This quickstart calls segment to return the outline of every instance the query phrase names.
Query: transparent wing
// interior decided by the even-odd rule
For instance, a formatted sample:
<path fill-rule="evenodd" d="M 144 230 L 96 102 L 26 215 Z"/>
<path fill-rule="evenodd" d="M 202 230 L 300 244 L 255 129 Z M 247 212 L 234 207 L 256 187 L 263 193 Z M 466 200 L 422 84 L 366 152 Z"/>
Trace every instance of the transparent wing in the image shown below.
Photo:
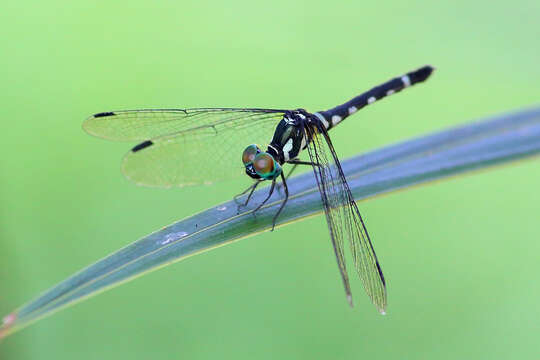
<path fill-rule="evenodd" d="M 255 121 L 258 117 L 263 117 L 267 114 L 283 114 L 286 110 L 246 108 L 195 108 L 191 109 L 155 109 L 114 111 L 95 114 L 85 120 L 82 128 L 91 135 L 111 140 L 124 141 L 138 141 L 147 140 L 162 136 L 175 134 L 187 131 L 213 127 L 227 123 L 231 126 L 245 120 L 251 119 Z"/>
<path fill-rule="evenodd" d="M 194 185 L 229 179 L 242 174 L 244 170 L 241 160 L 242 152 L 247 145 L 255 143 L 263 146 L 270 141 L 277 123 L 283 116 L 284 111 L 259 109 L 190 109 L 186 110 L 149 110 L 119 111 L 97 114 L 87 119 L 83 126 L 91 134 L 113 140 L 146 140 L 135 147 L 125 155 L 122 165 L 122 171 L 127 178 L 139 185 L 163 187 Z"/>
<path fill-rule="evenodd" d="M 344 254 L 344 238 L 348 239 L 356 270 L 368 295 L 379 311 L 384 314 L 387 305 L 385 281 L 373 247 L 357 206 L 355 202 L 328 134 L 322 125 L 312 126 L 307 124 L 305 130 L 310 141 L 307 147 L 311 162 L 318 165 L 313 167 L 324 207 L 327 221 L 332 242 L 348 300 L 352 307 L 352 299 Z"/>

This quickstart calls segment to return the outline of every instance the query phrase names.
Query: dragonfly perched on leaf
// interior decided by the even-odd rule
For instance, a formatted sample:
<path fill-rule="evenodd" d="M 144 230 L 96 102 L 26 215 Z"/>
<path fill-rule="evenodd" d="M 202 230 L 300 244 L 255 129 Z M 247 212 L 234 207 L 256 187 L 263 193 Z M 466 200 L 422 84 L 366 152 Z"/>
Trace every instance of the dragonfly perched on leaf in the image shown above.
<path fill-rule="evenodd" d="M 329 110 L 310 113 L 303 109 L 288 110 L 253 108 L 209 108 L 128 110 L 104 112 L 93 115 L 84 122 L 83 127 L 90 134 L 111 140 L 128 141 L 142 141 L 125 155 L 121 168 L 127 178 L 140 185 L 166 187 L 202 184 L 231 178 L 243 172 L 254 180 L 253 185 L 239 195 L 247 194 L 244 206 L 248 203 L 255 188 L 264 181 L 272 181 L 268 196 L 254 211 L 258 210 L 269 199 L 275 188 L 276 182 L 281 180 L 284 190 L 284 199 L 273 220 L 274 225 L 289 196 L 286 178 L 283 169 L 284 164 L 293 164 L 291 171 L 298 165 L 308 165 L 312 167 L 321 197 L 333 247 L 349 304 L 353 305 L 344 252 L 345 241 L 349 242 L 355 267 L 368 295 L 379 311 L 384 314 L 387 306 L 385 280 L 366 228 L 348 185 L 328 132 L 348 117 L 367 105 L 415 84 L 425 81 L 433 71 L 432 66 L 425 66 L 416 70 L 390 80 L 340 105 Z M 306 148 L 309 161 L 301 161 L 298 156 Z M 234 166 L 241 157 L 243 166 Z M 260 145 L 269 142 L 265 152 Z M 251 145 L 242 144 L 239 140 L 250 141 Z"/>

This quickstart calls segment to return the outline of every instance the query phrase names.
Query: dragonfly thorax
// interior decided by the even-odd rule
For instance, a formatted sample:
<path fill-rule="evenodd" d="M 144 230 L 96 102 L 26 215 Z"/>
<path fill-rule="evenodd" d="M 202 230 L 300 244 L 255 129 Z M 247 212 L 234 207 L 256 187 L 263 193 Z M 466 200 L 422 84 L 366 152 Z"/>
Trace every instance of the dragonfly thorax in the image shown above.
<path fill-rule="evenodd" d="M 287 112 L 277 126 L 272 140 L 268 148 L 268 153 L 272 154 L 280 164 L 282 164 L 297 157 L 302 150 L 306 147 L 307 139 L 305 128 L 306 124 L 311 121 L 312 115 L 301 109 Z"/>

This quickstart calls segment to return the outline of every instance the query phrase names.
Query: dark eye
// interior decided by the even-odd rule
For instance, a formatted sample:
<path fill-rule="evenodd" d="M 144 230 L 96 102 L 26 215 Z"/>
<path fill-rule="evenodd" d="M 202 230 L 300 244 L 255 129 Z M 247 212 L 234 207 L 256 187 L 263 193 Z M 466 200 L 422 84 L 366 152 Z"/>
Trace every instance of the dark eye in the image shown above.
<path fill-rule="evenodd" d="M 242 155 L 242 160 L 245 166 L 251 164 L 254 160 L 257 154 L 261 152 L 259 148 L 256 144 L 252 144 L 247 147 L 244 151 Z"/>

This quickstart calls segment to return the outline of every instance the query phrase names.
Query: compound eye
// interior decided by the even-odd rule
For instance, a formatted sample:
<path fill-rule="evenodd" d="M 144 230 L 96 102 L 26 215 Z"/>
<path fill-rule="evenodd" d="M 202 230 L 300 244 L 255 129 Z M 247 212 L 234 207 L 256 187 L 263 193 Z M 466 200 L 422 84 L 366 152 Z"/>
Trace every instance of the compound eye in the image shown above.
<path fill-rule="evenodd" d="M 258 154 L 262 152 L 256 144 L 251 144 L 245 149 L 242 155 L 242 160 L 244 165 L 246 166 L 251 164 L 254 160 L 257 155 Z"/>
<path fill-rule="evenodd" d="M 274 159 L 270 154 L 266 153 L 260 153 L 254 158 L 253 165 L 254 169 L 259 176 L 264 177 L 271 175 L 274 171 L 275 167 L 274 166 Z"/>

